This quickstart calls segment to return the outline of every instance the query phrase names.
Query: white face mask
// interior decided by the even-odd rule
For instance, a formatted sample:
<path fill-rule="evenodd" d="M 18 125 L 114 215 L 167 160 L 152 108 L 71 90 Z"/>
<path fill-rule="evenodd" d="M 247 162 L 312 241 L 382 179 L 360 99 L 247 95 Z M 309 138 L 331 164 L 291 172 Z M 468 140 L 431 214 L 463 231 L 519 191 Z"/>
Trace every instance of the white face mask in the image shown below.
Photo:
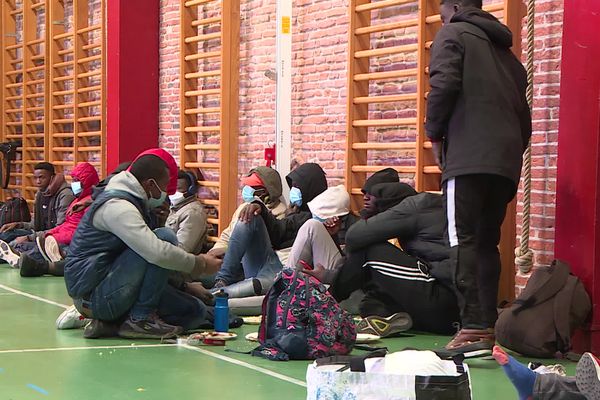
<path fill-rule="evenodd" d="M 176 192 L 175 194 L 169 196 L 169 198 L 172 204 L 174 204 L 184 198 L 184 193 L 180 192 Z"/>

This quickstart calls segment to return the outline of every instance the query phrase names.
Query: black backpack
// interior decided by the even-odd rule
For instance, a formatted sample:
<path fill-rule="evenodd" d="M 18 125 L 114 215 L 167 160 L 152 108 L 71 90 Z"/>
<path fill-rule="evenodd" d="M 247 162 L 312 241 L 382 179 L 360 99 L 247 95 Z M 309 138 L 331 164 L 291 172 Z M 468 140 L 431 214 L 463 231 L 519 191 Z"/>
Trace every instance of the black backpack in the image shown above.
<path fill-rule="evenodd" d="M 527 356 L 546 358 L 561 357 L 571 350 L 571 335 L 575 329 L 583 325 L 591 310 L 591 301 L 581 281 L 575 276 L 571 274 L 569 265 L 556 259 L 550 266 L 537 268 L 532 274 L 522 294 L 513 302 L 511 306 L 500 311 L 495 330 L 497 341 L 503 346 Z"/>
<path fill-rule="evenodd" d="M 0 204 L 0 226 L 8 223 L 15 222 L 31 222 L 31 214 L 26 200 L 20 197 L 16 197 L 10 199 L 5 202 Z"/>

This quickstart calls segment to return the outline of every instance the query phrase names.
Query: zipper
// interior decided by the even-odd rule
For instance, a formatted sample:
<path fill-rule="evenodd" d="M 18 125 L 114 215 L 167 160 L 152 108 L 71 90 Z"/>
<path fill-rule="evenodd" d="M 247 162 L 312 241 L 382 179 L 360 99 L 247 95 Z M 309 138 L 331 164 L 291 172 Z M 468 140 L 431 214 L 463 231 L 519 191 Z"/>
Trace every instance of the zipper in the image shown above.
<path fill-rule="evenodd" d="M 294 281 L 291 287 L 290 292 L 290 297 L 288 302 L 284 311 L 283 326 L 284 329 L 287 329 L 287 321 L 289 309 L 291 304 L 291 300 L 292 300 L 296 293 L 297 287 L 298 286 L 297 271 L 294 271 L 292 278 Z"/>

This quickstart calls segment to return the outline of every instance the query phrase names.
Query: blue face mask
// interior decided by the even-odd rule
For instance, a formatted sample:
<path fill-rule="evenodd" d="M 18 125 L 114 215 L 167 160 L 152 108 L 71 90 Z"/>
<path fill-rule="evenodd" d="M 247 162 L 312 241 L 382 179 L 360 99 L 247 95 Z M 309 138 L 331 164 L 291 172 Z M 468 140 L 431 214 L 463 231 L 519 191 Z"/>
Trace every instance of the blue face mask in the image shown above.
<path fill-rule="evenodd" d="M 314 219 L 322 223 L 326 222 L 328 220 L 319 217 L 315 215 L 313 215 L 313 219 Z"/>
<path fill-rule="evenodd" d="M 74 181 L 72 182 L 71 183 L 71 188 L 72 190 L 74 195 L 77 196 L 83 191 L 82 186 L 80 181 Z"/>
<path fill-rule="evenodd" d="M 296 187 L 292 187 L 289 194 L 290 196 L 290 204 L 293 205 L 298 206 L 298 207 L 302 206 L 302 194 L 300 189 Z"/>
<path fill-rule="evenodd" d="M 243 187 L 242 192 L 242 197 L 243 201 L 248 203 L 253 201 L 255 198 L 255 194 L 256 190 L 250 186 L 247 185 Z"/>
<path fill-rule="evenodd" d="M 160 207 L 165 202 L 167 195 L 167 193 L 161 190 L 157 183 L 152 179 L 153 182 L 155 186 L 159 189 L 160 193 L 161 193 L 159 198 L 149 197 L 148 202 L 149 208 L 152 209 Z"/>

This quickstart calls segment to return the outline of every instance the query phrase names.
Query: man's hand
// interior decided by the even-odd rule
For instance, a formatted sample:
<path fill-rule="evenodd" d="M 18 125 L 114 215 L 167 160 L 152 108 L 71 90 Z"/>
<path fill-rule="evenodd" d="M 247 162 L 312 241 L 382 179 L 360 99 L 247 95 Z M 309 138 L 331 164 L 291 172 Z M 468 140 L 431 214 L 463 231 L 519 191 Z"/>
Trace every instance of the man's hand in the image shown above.
<path fill-rule="evenodd" d="M 0 233 L 11 231 L 19 228 L 21 223 L 19 222 L 11 222 L 13 223 L 8 223 L 3 225 L 0 229 Z"/>
<path fill-rule="evenodd" d="M 246 223 L 247 223 L 251 222 L 253 218 L 261 213 L 261 206 L 257 204 L 253 203 L 245 206 L 240 213 L 239 217 L 239 221 Z"/>
<path fill-rule="evenodd" d="M 336 216 L 336 217 L 329 218 L 323 223 L 327 230 L 330 235 L 333 236 L 337 235 L 341 228 L 341 222 L 340 218 Z"/>
<path fill-rule="evenodd" d="M 303 267 L 302 272 L 306 274 L 314 277 L 320 281 L 324 283 L 328 282 L 325 282 L 326 276 L 326 271 L 325 269 L 322 265 L 318 264 L 311 270 L 311 269 L 304 268 Z"/>
<path fill-rule="evenodd" d="M 87 200 L 83 202 L 80 202 L 74 205 L 69 211 L 69 215 L 70 215 L 83 211 L 92 204 L 93 201 L 90 199 Z"/>
<path fill-rule="evenodd" d="M 432 142 L 432 150 L 437 164 L 441 171 L 442 170 L 443 170 L 442 162 L 443 142 L 439 141 L 441 142 Z"/>
<path fill-rule="evenodd" d="M 286 209 L 285 214 L 286 217 L 293 214 L 297 213 L 301 210 L 300 209 L 297 205 L 291 205 Z"/>
<path fill-rule="evenodd" d="M 211 275 L 219 271 L 222 264 L 223 260 L 214 256 L 207 254 L 201 254 L 195 257 L 201 258 L 204 262 L 206 268 L 201 272 L 206 275 Z M 201 262 L 203 261 L 198 261 Z"/>
<path fill-rule="evenodd" d="M 226 252 L 226 248 L 213 248 L 207 252 L 208 255 L 221 259 L 223 259 Z"/>
<path fill-rule="evenodd" d="M 28 237 L 29 236 L 20 236 L 15 239 L 15 243 L 17 244 L 21 244 L 30 241 Z"/>
<path fill-rule="evenodd" d="M 203 287 L 202 283 L 198 282 L 189 282 L 191 283 L 186 283 L 185 288 L 185 292 L 192 295 L 192 296 L 196 297 L 206 304 L 214 304 L 214 297 L 211 292 L 207 289 Z"/>
<path fill-rule="evenodd" d="M 162 205 L 152 210 L 152 211 L 155 215 L 157 219 L 158 226 L 160 227 L 164 227 L 170 211 L 170 206 L 168 201 L 165 201 Z"/>

